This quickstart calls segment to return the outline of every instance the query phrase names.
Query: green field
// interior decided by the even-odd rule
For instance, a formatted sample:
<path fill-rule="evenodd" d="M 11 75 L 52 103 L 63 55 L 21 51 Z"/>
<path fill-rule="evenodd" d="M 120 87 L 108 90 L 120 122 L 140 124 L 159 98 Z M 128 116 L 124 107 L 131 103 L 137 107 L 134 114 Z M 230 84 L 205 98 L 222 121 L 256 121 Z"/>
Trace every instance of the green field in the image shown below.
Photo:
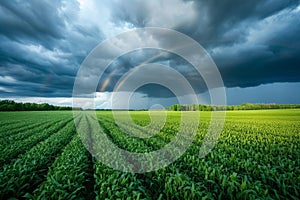
<path fill-rule="evenodd" d="M 210 112 L 200 112 L 200 125 L 193 143 L 183 155 L 172 164 L 157 171 L 140 174 L 127 173 L 113 170 L 92 157 L 83 145 L 76 131 L 71 111 L 0 112 L 0 192 L 0 199 L 6 199 L 10 197 L 36 199 L 154 199 L 296 199 L 300 199 L 300 109 L 287 110 L 231 111 L 226 112 L 226 121 L 221 135 L 213 150 L 203 159 L 198 156 L 201 145 L 210 121 Z M 134 152 L 150 152 L 161 148 L 172 141 L 178 130 L 180 116 L 180 112 L 168 111 L 166 124 L 158 134 L 150 138 L 143 139 L 128 136 L 122 132 L 114 122 L 110 111 L 98 111 L 97 115 L 100 125 L 111 140 L 122 149 Z M 144 126 L 150 123 L 150 119 L 147 111 L 132 111 L 131 116 L 138 125 Z"/>

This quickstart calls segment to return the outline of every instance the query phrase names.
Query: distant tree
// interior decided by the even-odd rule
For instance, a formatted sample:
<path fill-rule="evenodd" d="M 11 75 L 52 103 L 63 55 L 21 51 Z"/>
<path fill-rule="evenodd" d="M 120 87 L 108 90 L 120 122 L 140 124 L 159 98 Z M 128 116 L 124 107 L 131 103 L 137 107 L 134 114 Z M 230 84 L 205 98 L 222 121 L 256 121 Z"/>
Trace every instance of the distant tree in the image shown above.
<path fill-rule="evenodd" d="M 202 111 L 213 111 L 232 110 L 252 110 L 271 109 L 289 109 L 300 108 L 300 104 L 258 104 L 246 103 L 239 105 L 227 106 L 207 105 L 198 104 L 200 105 L 193 104 L 191 105 L 183 104 L 185 105 L 176 104 L 172 105 L 169 109 L 175 111 L 193 111 L 197 110 Z"/>
<path fill-rule="evenodd" d="M 17 103 L 11 100 L 3 100 L 1 101 L 0 102 L 0 111 L 36 111 L 41 110 L 39 111 L 46 110 L 70 110 L 73 108 L 69 107 L 65 107 L 55 106 L 45 103 L 41 104 L 31 103 Z"/>

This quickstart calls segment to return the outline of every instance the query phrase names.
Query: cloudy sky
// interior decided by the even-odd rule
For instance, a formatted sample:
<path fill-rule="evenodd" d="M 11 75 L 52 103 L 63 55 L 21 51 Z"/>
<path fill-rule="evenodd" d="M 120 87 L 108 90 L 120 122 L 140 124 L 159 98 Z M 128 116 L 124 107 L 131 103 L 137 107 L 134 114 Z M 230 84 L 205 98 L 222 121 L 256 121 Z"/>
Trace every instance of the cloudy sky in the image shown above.
<path fill-rule="evenodd" d="M 74 82 L 78 71 L 83 61 L 98 44 L 123 32 L 146 27 L 159 27 L 173 29 L 189 36 L 204 47 L 215 63 L 222 77 L 226 90 L 227 104 L 238 104 L 247 102 L 258 103 L 300 103 L 300 2 L 296 0 L 254 0 L 250 1 L 230 0 L 217 1 L 193 0 L 104 0 L 100 1 L 82 0 L 68 0 L 64 1 L 56 0 L 47 1 L 33 0 L 24 1 L 10 0 L 1 0 L 0 8 L 0 98 L 28 102 L 46 102 L 58 105 L 71 105 Z M 167 65 L 181 73 L 191 84 L 198 96 L 201 103 L 209 103 L 209 94 L 201 78 L 195 80 L 195 74 L 191 65 L 181 58 L 170 53 L 155 49 L 146 49 L 130 52 L 113 61 L 99 81 L 96 96 L 96 103 L 98 108 L 110 108 L 112 92 L 120 79 L 132 68 L 143 63 L 157 63 Z M 169 90 L 157 85 L 149 85 L 136 90 L 134 103 L 136 108 L 148 107 L 156 102 L 167 106 L 177 101 Z M 151 42 L 155 42 L 160 38 L 154 38 Z"/>

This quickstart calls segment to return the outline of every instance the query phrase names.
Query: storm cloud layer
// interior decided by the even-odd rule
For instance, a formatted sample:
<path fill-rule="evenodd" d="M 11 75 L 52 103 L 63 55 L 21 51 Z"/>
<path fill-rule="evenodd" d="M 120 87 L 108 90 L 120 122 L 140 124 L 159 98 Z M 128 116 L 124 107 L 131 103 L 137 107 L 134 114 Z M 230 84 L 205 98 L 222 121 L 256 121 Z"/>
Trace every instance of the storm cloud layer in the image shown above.
<path fill-rule="evenodd" d="M 0 92 L 1 98 L 12 97 L 71 97 L 73 86 L 77 71 L 84 59 L 94 47 L 102 41 L 115 35 L 135 28 L 152 27 L 170 28 L 186 34 L 204 46 L 215 62 L 221 74 L 226 87 L 249 87 L 269 83 L 292 82 L 300 82 L 300 2 L 296 0 L 262 0 L 245 1 L 233 0 L 215 1 L 154 0 L 149 1 L 135 0 L 93 1 L 79 0 L 61 1 L 57 0 L 45 1 L 34 0 L 30 1 L 24 1 L 2 0 L 0 4 Z M 148 60 L 156 53 L 149 50 L 129 54 L 121 57 L 112 64 L 111 69 L 122 68 L 112 75 L 107 71 L 107 76 L 111 76 L 112 84 L 102 88 L 103 92 L 111 92 L 116 81 L 130 68 L 144 62 L 167 64 L 179 70 L 189 80 L 193 82 L 195 74 L 189 70 L 190 66 L 180 59 L 167 53 L 162 54 L 158 57 Z M 156 97 L 156 93 L 152 91 L 150 87 L 145 87 L 144 94 Z M 195 91 L 204 92 L 203 88 L 198 89 L 195 82 Z M 161 92 L 157 92 L 157 97 L 163 97 Z M 100 81 L 99 86 L 104 85 Z M 107 79 L 102 77 L 101 81 Z"/>

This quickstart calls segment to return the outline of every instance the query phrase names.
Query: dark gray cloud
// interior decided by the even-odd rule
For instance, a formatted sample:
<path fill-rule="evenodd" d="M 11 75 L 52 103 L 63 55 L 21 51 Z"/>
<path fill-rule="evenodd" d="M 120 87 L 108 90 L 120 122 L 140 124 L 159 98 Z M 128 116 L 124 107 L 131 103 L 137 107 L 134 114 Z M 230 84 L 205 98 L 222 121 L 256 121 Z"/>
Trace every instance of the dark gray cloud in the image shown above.
<path fill-rule="evenodd" d="M 1 96 L 46 96 L 50 97 L 65 96 L 71 96 L 74 79 L 77 71 L 81 63 L 90 50 L 103 39 L 103 35 L 97 26 L 92 26 L 88 23 L 82 23 L 79 19 L 80 12 L 79 3 L 76 1 L 42 1 L 35 0 L 31 1 L 1 1 L 0 6 L 0 65 L 1 75 L 0 84 L 3 88 L 0 91 Z M 6 80 L 14 80 L 9 82 Z"/>
<path fill-rule="evenodd" d="M 188 14 L 193 12 L 195 16 L 191 17 L 186 23 L 180 23 L 176 24 L 168 23 L 163 24 L 164 27 L 173 28 L 188 35 L 204 46 L 209 52 L 216 63 L 222 75 L 226 87 L 245 87 L 256 86 L 261 84 L 279 82 L 300 82 L 300 22 L 299 1 L 294 0 L 288 1 L 275 0 L 263 1 L 259 0 L 249 1 L 230 0 L 220 1 L 212 1 L 186 1 L 185 4 L 192 3 L 193 10 L 184 10 Z M 134 8 L 122 1 L 117 1 L 117 5 L 113 4 L 118 8 L 114 14 L 115 24 L 128 23 L 138 27 L 153 26 L 151 19 L 161 17 L 152 15 L 156 13 L 163 13 L 161 20 L 164 20 L 165 13 L 172 13 L 172 9 L 166 9 L 163 4 L 154 11 L 155 4 L 147 4 L 142 1 L 134 1 Z M 167 22 L 173 22 L 183 17 L 174 15 L 170 18 L 165 20 Z M 146 8 L 152 10 L 147 12 Z"/>
<path fill-rule="evenodd" d="M 101 91 L 109 92 L 114 90 L 115 86 L 117 86 L 119 81 L 122 81 L 122 77 L 132 69 L 138 69 L 139 65 L 144 64 L 153 63 L 157 63 L 171 67 L 183 75 L 186 79 L 191 85 L 196 93 L 201 93 L 207 91 L 207 87 L 202 77 L 193 66 L 180 56 L 164 50 L 150 49 L 139 50 L 133 51 L 121 56 L 116 60 L 113 61 L 105 71 L 102 77 L 99 82 L 98 88 L 101 88 Z M 171 97 L 175 95 L 171 93 L 163 87 L 153 84 L 151 84 L 141 88 L 137 91 L 146 94 L 150 97 Z M 178 84 L 178 80 L 174 77 L 173 79 L 169 74 L 163 73 L 161 71 L 155 75 L 161 79 L 169 79 L 170 84 L 175 86 Z M 104 87 L 101 85 L 107 81 L 105 80 L 109 80 L 109 84 Z M 143 74 L 143 71 L 141 71 L 139 76 L 147 76 L 147 74 Z M 186 91 L 182 91 L 183 96 Z"/>
<path fill-rule="evenodd" d="M 295 5 L 298 1 L 266 0 L 241 1 L 237 0 L 227 0 L 221 1 L 214 0 L 210 1 L 194 1 L 198 11 L 197 20 L 194 21 L 192 26 L 189 26 L 186 30 L 185 26 L 177 28 L 183 31 L 195 38 L 197 41 L 207 43 L 214 43 L 219 41 L 225 45 L 230 45 L 233 43 L 245 41 L 248 34 L 247 27 L 254 26 L 256 22 L 265 18 L 273 15 L 282 10 Z M 205 22 L 199 26 L 199 21 L 201 22 L 203 18 L 205 18 Z M 220 44 L 216 43 L 219 47 Z M 196 29 L 192 27 L 197 27 Z M 215 44 L 210 45 L 215 46 Z"/>
<path fill-rule="evenodd" d="M 47 2 L 39 1 L 8 1 L 4 0 L 1 3 L 0 11 L 1 9 L 0 20 L 1 26 L 0 30 L 1 34 L 13 40 L 16 40 L 20 42 L 35 42 L 44 46 L 51 48 L 53 43 L 55 39 L 59 39 L 64 37 L 63 32 L 65 25 L 59 13 L 59 9 L 62 5 L 61 1 L 52 1 Z"/>
<path fill-rule="evenodd" d="M 206 48 L 216 63 L 221 73 L 225 86 L 230 87 L 247 87 L 276 82 L 300 82 L 300 3 L 296 0 L 257 0 L 249 1 L 229 0 L 191 1 L 176 0 L 152 1 L 132 0 L 124 1 L 120 0 L 110 1 L 40 1 L 36 0 L 28 1 L 11 1 L 5 0 L 0 2 L 0 97 L 22 96 L 71 97 L 73 85 L 78 68 L 86 56 L 97 44 L 105 39 L 123 31 L 133 28 L 153 26 L 171 28 L 186 34 L 196 40 Z M 115 61 L 100 80 L 99 88 L 108 77 L 111 82 L 102 90 L 110 92 L 126 71 L 152 57 L 158 52 L 146 50 L 125 55 Z M 197 92 L 202 92 L 207 89 L 201 77 L 182 59 L 167 52 L 147 62 L 168 64 L 183 74 L 191 83 Z M 166 97 L 170 94 L 156 87 L 147 86 L 139 90 L 153 97 Z M 108 54 L 113 49 L 107 49 Z"/>

